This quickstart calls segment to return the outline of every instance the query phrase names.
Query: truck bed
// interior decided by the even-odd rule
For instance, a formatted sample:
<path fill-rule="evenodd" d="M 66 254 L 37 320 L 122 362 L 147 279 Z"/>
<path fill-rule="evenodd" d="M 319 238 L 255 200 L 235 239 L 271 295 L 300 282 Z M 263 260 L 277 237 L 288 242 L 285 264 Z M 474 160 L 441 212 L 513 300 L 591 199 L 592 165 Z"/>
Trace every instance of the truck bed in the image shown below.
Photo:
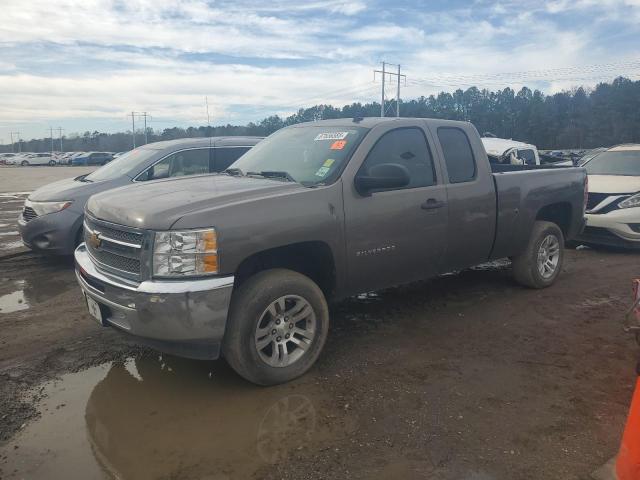
<path fill-rule="evenodd" d="M 494 244 L 491 254 L 492 259 L 514 256 L 520 253 L 526 246 L 534 222 L 543 208 L 553 213 L 566 238 L 574 238 L 583 227 L 583 210 L 584 186 L 586 171 L 581 167 L 562 167 L 543 165 L 499 165 L 491 164 L 492 174 L 496 190 L 497 218 Z"/>

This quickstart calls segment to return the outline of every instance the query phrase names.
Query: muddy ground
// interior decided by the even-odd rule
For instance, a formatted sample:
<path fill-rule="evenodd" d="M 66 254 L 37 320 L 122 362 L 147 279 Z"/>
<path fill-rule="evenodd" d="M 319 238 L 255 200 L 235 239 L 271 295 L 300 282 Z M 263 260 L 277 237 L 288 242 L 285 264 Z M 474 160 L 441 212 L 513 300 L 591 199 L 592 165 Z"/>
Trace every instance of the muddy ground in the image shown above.
<path fill-rule="evenodd" d="M 238 378 L 224 363 L 180 360 L 137 347 L 91 321 L 75 283 L 71 259 L 50 259 L 30 253 L 0 258 L 0 478 L 100 478 L 225 479 L 248 478 L 287 479 L 348 478 L 509 479 L 584 479 L 616 453 L 630 400 L 638 349 L 631 337 L 622 331 L 622 316 L 630 300 L 630 279 L 640 273 L 638 254 L 583 249 L 568 251 L 565 269 L 556 285 L 543 291 L 526 290 L 512 283 L 508 264 L 488 266 L 345 301 L 332 307 L 332 325 L 327 345 L 319 361 L 309 374 L 289 385 L 258 389 Z"/>

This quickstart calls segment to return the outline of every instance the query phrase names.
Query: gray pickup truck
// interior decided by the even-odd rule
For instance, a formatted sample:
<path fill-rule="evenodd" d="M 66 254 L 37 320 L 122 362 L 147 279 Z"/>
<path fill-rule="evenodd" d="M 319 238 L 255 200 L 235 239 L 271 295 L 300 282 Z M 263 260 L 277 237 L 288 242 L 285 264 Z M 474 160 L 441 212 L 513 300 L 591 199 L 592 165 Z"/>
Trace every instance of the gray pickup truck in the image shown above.
<path fill-rule="evenodd" d="M 562 269 L 564 241 L 577 235 L 583 227 L 587 182 L 584 169 L 530 166 L 490 165 L 477 130 L 470 123 L 429 119 L 399 119 L 358 118 L 314 122 L 287 127 L 266 138 L 220 175 L 156 181 L 120 188 L 92 196 L 85 209 L 84 241 L 75 252 L 77 278 L 86 298 L 90 314 L 103 325 L 117 329 L 158 350 L 193 358 L 214 359 L 222 355 L 239 374 L 256 384 L 269 385 L 289 381 L 310 369 L 323 348 L 329 326 L 328 301 L 431 277 L 498 258 L 511 257 L 515 280 L 528 287 L 543 288 L 553 284 Z"/>

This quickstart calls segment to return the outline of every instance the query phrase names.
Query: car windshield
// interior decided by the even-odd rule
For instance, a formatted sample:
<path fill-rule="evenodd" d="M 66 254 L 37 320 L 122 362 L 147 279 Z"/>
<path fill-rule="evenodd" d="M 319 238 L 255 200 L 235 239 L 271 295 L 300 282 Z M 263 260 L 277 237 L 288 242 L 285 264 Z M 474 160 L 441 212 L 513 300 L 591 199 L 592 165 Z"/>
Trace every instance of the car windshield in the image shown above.
<path fill-rule="evenodd" d="M 615 151 L 606 151 L 599 154 L 583 165 L 589 174 L 596 175 L 613 175 L 636 176 L 640 176 L 640 150 L 619 150 Z"/>
<path fill-rule="evenodd" d="M 137 166 L 141 166 L 152 156 L 156 154 L 159 150 L 142 147 L 140 147 L 124 154 L 118 157 L 109 163 L 93 172 L 84 178 L 90 181 L 101 181 L 110 180 L 126 174 L 132 170 L 135 170 Z"/>
<path fill-rule="evenodd" d="M 333 182 L 368 129 L 361 127 L 332 127 L 310 125 L 289 128 L 278 131 L 259 143 L 231 165 L 230 169 L 239 169 L 242 174 L 263 174 L 270 178 L 287 179 L 295 181 L 305 186 L 313 186 Z"/>

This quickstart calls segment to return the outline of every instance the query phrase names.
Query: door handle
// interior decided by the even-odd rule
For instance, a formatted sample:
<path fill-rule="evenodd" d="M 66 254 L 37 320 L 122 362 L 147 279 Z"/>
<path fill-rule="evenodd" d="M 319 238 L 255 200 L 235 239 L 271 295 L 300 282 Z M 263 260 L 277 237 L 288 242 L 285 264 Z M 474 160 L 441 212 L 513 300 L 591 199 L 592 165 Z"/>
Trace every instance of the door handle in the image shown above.
<path fill-rule="evenodd" d="M 433 198 L 430 198 L 421 204 L 421 208 L 427 210 L 431 210 L 438 209 L 444 207 L 446 203 L 443 201 L 439 201 Z"/>

